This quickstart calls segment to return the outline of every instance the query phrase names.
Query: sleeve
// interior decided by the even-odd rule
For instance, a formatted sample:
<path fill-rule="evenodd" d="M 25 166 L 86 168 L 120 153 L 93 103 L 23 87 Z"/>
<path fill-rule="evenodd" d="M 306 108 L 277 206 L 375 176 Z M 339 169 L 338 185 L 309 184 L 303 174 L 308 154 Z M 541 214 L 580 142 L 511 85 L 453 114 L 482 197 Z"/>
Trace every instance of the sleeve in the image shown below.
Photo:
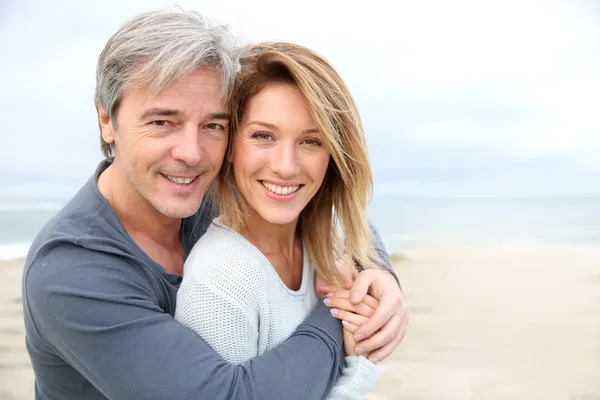
<path fill-rule="evenodd" d="M 331 317 L 326 306 L 319 304 L 291 336 L 277 347 L 243 365 L 229 363 L 215 353 L 205 341 L 193 331 L 178 322 L 160 307 L 157 295 L 139 270 L 143 265 L 131 263 L 125 257 L 102 254 L 71 245 L 66 251 L 55 249 L 34 261 L 25 274 L 23 288 L 24 304 L 32 318 L 34 329 L 43 344 L 77 370 L 110 400 L 148 399 L 275 399 L 323 398 L 340 376 L 343 357 L 341 324 Z"/>
<path fill-rule="evenodd" d="M 400 287 L 402 289 L 399 279 L 392 265 L 391 260 L 382 240 L 375 227 L 371 221 L 369 221 L 369 225 L 373 238 L 373 243 L 374 249 L 377 254 L 382 262 L 381 267 L 387 270 L 394 276 Z"/>
<path fill-rule="evenodd" d="M 327 398 L 329 400 L 355 400 L 364 399 L 366 395 L 375 385 L 379 377 L 379 371 L 377 367 L 365 357 L 359 356 L 347 356 L 345 359 L 345 365 L 342 372 L 342 375 Z"/>
<path fill-rule="evenodd" d="M 190 328 L 204 339 L 213 350 L 228 362 L 240 364 L 258 356 L 259 329 L 258 322 L 248 311 L 250 305 L 243 306 L 231 296 L 207 282 L 186 274 L 178 292 L 175 320 Z M 230 276 L 232 278 L 240 275 Z"/>

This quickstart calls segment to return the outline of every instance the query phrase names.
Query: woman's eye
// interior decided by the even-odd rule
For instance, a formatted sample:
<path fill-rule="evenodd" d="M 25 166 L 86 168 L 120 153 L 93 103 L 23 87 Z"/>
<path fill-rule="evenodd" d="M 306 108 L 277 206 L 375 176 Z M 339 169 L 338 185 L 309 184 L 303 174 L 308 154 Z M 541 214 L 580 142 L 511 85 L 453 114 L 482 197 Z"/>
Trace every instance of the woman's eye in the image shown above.
<path fill-rule="evenodd" d="M 303 141 L 303 143 L 313 146 L 315 146 L 322 147 L 323 145 L 321 141 L 317 139 L 313 138 L 308 138 Z"/>
<path fill-rule="evenodd" d="M 253 138 L 261 140 L 269 140 L 271 139 L 271 135 L 269 133 L 265 132 L 257 132 L 253 134 L 252 137 Z"/>

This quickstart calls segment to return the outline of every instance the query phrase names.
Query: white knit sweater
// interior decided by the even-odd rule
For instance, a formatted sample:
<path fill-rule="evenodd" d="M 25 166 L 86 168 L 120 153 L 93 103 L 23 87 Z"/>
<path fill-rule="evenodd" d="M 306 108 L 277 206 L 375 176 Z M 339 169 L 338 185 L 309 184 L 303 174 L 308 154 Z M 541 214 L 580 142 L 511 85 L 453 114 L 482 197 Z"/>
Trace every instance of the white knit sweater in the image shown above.
<path fill-rule="evenodd" d="M 296 291 L 289 289 L 282 281 L 266 257 L 254 246 L 239 234 L 215 219 L 207 231 L 193 248 L 184 266 L 184 277 L 178 293 L 175 319 L 194 330 L 223 358 L 232 363 L 243 363 L 268 351 L 288 338 L 308 315 L 318 300 L 314 287 L 315 271 L 304 250 L 303 273 L 301 287 Z M 328 398 L 333 399 L 361 399 L 376 383 L 379 373 L 375 365 L 362 356 L 348 356 L 341 376 Z"/>

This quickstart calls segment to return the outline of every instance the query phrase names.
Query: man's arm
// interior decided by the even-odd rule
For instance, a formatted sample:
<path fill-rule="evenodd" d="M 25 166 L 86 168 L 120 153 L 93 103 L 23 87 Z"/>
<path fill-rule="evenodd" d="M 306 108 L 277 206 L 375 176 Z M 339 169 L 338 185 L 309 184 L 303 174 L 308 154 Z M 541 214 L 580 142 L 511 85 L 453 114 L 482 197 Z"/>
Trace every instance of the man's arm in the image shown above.
<path fill-rule="evenodd" d="M 408 315 L 399 280 L 393 269 L 390 259 L 383 245 L 382 241 L 373 224 L 369 222 L 375 248 L 383 262 L 383 270 L 369 269 L 360 272 L 350 288 L 350 302 L 356 305 L 363 301 L 364 297 L 368 294 L 379 300 L 379 305 L 372 316 L 354 332 L 357 343 L 356 352 L 371 352 L 369 359 L 374 362 L 382 361 L 390 355 L 403 340 L 408 322 Z M 321 285 L 317 291 L 321 293 L 336 292 L 337 288 L 332 285 Z M 344 320 L 346 312 L 342 310 L 334 315 L 337 319 Z M 335 296 L 329 305 L 335 307 L 336 301 L 342 301 L 346 299 Z"/>
<path fill-rule="evenodd" d="M 331 317 L 326 306 L 319 304 L 290 338 L 274 349 L 242 365 L 229 364 L 217 355 L 195 332 L 179 323 L 158 306 L 156 295 L 140 273 L 138 265 L 122 265 L 129 262 L 124 258 L 105 256 L 99 257 L 94 253 L 72 246 L 67 254 L 56 251 L 37 261 L 25 276 L 24 289 L 25 303 L 45 344 L 76 369 L 107 397 L 112 400 L 147 399 L 267 399 L 322 398 L 339 377 L 343 356 L 341 348 L 342 338 L 340 323 Z"/>

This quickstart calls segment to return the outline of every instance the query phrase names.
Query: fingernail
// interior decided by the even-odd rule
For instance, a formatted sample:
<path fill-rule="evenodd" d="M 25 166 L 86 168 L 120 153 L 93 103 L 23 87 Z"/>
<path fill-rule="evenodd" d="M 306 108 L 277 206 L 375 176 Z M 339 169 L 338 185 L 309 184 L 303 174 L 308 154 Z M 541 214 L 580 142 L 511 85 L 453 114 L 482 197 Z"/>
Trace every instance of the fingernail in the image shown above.
<path fill-rule="evenodd" d="M 357 293 L 351 293 L 350 295 L 351 301 L 352 303 L 356 303 L 360 301 L 360 295 Z"/>
<path fill-rule="evenodd" d="M 331 304 L 331 299 L 329 298 L 325 298 L 323 301 L 324 304 L 329 305 Z"/>
<path fill-rule="evenodd" d="M 355 337 L 355 339 L 357 342 L 363 340 L 364 338 L 364 334 L 357 334 Z"/>
<path fill-rule="evenodd" d="M 330 313 L 333 315 L 337 315 L 339 312 L 339 310 L 334 308 L 330 310 Z"/>
<path fill-rule="evenodd" d="M 327 295 L 327 297 L 333 297 L 334 296 L 334 292 L 329 292 Z"/>
<path fill-rule="evenodd" d="M 374 358 L 371 359 L 371 361 L 374 365 L 375 364 L 379 363 L 379 360 L 378 359 L 374 357 Z"/>
<path fill-rule="evenodd" d="M 343 320 L 342 323 L 344 326 L 349 327 L 350 325 L 351 324 L 347 321 Z"/>
<path fill-rule="evenodd" d="M 359 355 L 363 353 L 364 352 L 364 348 L 362 347 L 357 347 L 355 350 L 355 352 Z"/>

